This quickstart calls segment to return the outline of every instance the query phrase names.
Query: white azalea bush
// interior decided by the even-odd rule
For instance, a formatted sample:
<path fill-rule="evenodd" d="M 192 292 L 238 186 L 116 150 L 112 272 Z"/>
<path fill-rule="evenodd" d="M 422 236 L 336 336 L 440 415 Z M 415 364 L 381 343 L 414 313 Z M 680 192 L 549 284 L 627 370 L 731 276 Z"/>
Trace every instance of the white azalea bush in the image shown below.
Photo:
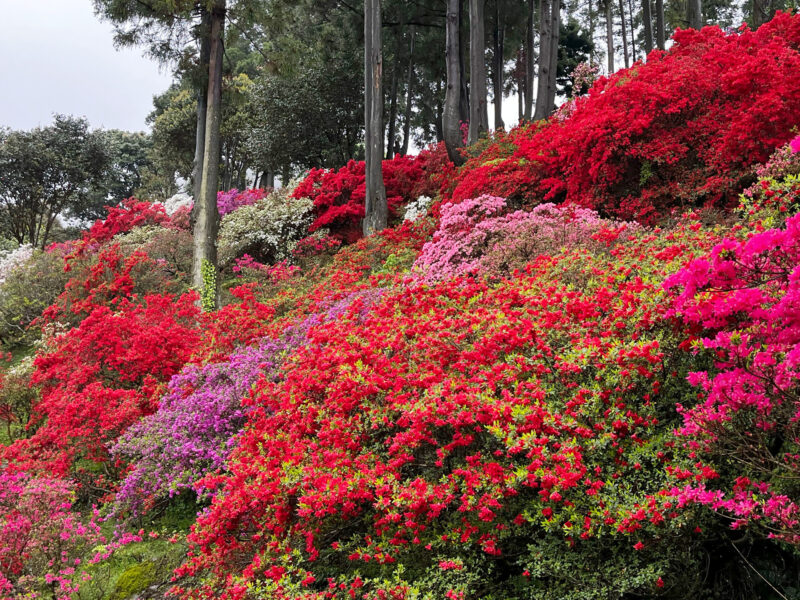
<path fill-rule="evenodd" d="M 224 217 L 221 223 L 218 240 L 220 262 L 224 267 L 232 264 L 235 259 L 247 254 L 267 265 L 290 259 L 294 248 L 298 241 L 306 236 L 312 220 L 313 204 L 309 198 L 293 198 L 287 195 L 286 190 L 277 190 L 254 204 L 242 207 Z"/>
<path fill-rule="evenodd" d="M 410 202 L 406 207 L 404 215 L 404 221 L 409 221 L 414 222 L 427 215 L 433 200 L 431 197 L 425 196 L 424 195 L 419 197 L 414 201 Z"/>

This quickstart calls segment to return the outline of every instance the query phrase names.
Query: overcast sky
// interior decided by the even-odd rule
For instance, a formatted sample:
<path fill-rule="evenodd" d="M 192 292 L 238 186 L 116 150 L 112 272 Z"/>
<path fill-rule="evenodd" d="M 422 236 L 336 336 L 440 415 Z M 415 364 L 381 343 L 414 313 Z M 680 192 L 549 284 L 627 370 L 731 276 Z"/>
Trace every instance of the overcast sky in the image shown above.
<path fill-rule="evenodd" d="M 17 129 L 27 129 L 51 123 L 53 112 L 86 117 L 93 127 L 114 128 L 134 131 L 146 129 L 145 118 L 152 109 L 152 96 L 166 90 L 171 81 L 170 74 L 160 69 L 157 63 L 143 56 L 140 48 L 118 50 L 114 48 L 111 26 L 94 15 L 91 0 L 0 0 L 3 32 L 0 36 L 0 119 L 0 125 Z"/>

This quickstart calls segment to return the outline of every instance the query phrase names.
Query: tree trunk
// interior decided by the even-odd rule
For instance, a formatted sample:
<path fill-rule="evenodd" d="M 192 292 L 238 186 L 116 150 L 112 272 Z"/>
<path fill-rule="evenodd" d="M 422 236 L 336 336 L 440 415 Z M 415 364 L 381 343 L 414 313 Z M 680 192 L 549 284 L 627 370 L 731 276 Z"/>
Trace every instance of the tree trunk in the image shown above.
<path fill-rule="evenodd" d="M 627 33 L 626 20 L 624 6 L 624 0 L 619 0 L 619 7 L 621 23 L 623 43 L 624 63 L 626 68 L 630 68 L 630 58 L 628 50 Z"/>
<path fill-rule="evenodd" d="M 466 29 L 465 25 L 463 5 L 466 0 L 462 0 L 459 4 L 459 15 L 458 19 L 459 25 L 459 59 L 460 81 L 459 118 L 459 128 L 462 123 L 467 124 L 470 117 L 469 95 L 468 80 L 466 66 L 466 52 L 467 44 L 464 38 Z"/>
<path fill-rule="evenodd" d="M 637 58 L 635 32 L 634 19 L 633 0 L 628 0 L 629 25 L 629 29 L 631 36 L 630 47 L 631 45 L 631 54 L 632 64 L 636 62 Z"/>
<path fill-rule="evenodd" d="M 385 229 L 388 222 L 388 210 L 386 194 L 382 173 L 383 147 L 382 35 L 381 0 L 365 0 L 364 8 L 365 26 L 365 158 L 366 184 L 365 215 L 363 223 L 363 234 L 367 236 Z"/>
<path fill-rule="evenodd" d="M 485 27 L 484 16 L 485 0 L 469 0 L 470 34 L 470 112 L 468 140 L 470 144 L 475 144 L 488 129 L 487 79 L 486 74 L 485 45 Z"/>
<path fill-rule="evenodd" d="M 777 10 L 776 3 L 774 0 L 753 0 L 753 29 L 755 30 L 763 24 L 769 21 L 774 17 Z M 796 6 L 795 1 L 792 6 Z"/>
<path fill-rule="evenodd" d="M 410 42 L 406 88 L 406 102 L 405 107 L 403 139 L 401 154 L 407 155 L 410 141 L 412 106 L 413 95 L 412 95 L 414 72 L 415 29 L 415 25 L 411 24 L 409 32 L 410 38 Z"/>
<path fill-rule="evenodd" d="M 551 0 L 540 0 L 539 23 L 539 62 L 536 104 L 534 119 L 538 120 L 546 118 L 551 113 L 551 108 L 548 104 L 548 97 L 549 81 L 551 77 L 552 29 L 552 5 Z"/>
<path fill-rule="evenodd" d="M 210 21 L 210 53 L 206 119 L 201 183 L 198 196 L 195 200 L 196 211 L 193 232 L 193 258 L 192 277 L 193 287 L 200 293 L 202 307 L 206 310 L 213 310 L 217 305 L 217 254 L 216 241 L 219 224 L 219 214 L 217 206 L 217 199 L 221 145 L 220 136 L 221 106 L 221 92 L 223 60 L 223 38 L 226 7 L 225 0 L 216 0 L 211 12 Z"/>
<path fill-rule="evenodd" d="M 495 20 L 494 39 L 493 84 L 494 108 L 494 130 L 504 130 L 505 126 L 502 115 L 502 105 L 504 86 L 504 53 L 505 23 L 500 21 L 503 17 L 499 1 L 496 1 Z"/>
<path fill-rule="evenodd" d="M 551 114 L 555 108 L 556 86 L 559 44 L 560 38 L 560 22 L 561 0 L 551 0 L 551 35 L 550 42 L 551 46 L 550 53 L 550 73 L 548 81 L 547 108 L 547 117 Z"/>
<path fill-rule="evenodd" d="M 702 9 L 702 0 L 687 0 L 687 16 L 688 28 L 700 30 L 703 24 Z"/>
<path fill-rule="evenodd" d="M 459 32 L 459 7 L 462 0 L 448 0 L 446 18 L 446 66 L 447 84 L 442 119 L 442 131 L 449 157 L 455 164 L 459 165 L 463 163 L 463 159 L 458 149 L 463 146 L 463 140 L 460 129 L 461 67 L 460 63 Z"/>
<path fill-rule="evenodd" d="M 615 48 L 614 50 L 613 29 L 613 17 L 611 0 L 604 0 L 604 8 L 606 24 L 606 36 L 607 52 L 608 74 L 615 72 L 614 58 Z"/>
<path fill-rule="evenodd" d="M 533 111 L 533 95 L 535 75 L 534 60 L 535 29 L 536 25 L 535 14 L 536 16 L 536 0 L 529 0 L 528 9 L 528 18 L 526 26 L 525 47 L 525 58 L 526 62 L 525 81 L 524 118 L 527 122 L 531 120 Z"/>
<path fill-rule="evenodd" d="M 653 50 L 652 15 L 651 10 L 651 0 L 642 0 L 643 31 L 645 52 L 648 54 Z"/>
<path fill-rule="evenodd" d="M 665 50 L 665 27 L 664 4 L 664 0 L 656 0 L 656 45 L 658 49 Z"/>
<path fill-rule="evenodd" d="M 207 104 L 209 63 L 210 59 L 210 13 L 202 7 L 201 9 L 199 69 L 202 75 L 197 91 L 197 119 L 195 153 L 192 178 L 193 178 L 193 192 L 194 198 L 199 198 L 202 175 L 206 120 Z M 191 215 L 194 222 L 194 208 Z"/>
<path fill-rule="evenodd" d="M 390 91 L 391 97 L 390 102 L 389 119 L 387 137 L 386 159 L 392 159 L 394 155 L 396 133 L 397 109 L 398 75 L 398 60 L 395 60 L 392 71 L 391 89 Z"/>

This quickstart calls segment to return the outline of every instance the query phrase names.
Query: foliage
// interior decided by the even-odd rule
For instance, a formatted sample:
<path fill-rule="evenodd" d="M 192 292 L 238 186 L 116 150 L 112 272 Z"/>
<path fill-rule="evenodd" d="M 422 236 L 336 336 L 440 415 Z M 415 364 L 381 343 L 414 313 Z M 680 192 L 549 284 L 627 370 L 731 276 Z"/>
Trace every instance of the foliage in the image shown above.
<path fill-rule="evenodd" d="M 560 252 L 581 247 L 597 253 L 606 247 L 640 229 L 636 224 L 614 222 L 602 219 L 592 210 L 567 206 L 560 208 L 548 203 L 537 206 L 530 212 L 521 211 L 509 212 L 505 199 L 488 196 L 483 196 L 456 204 L 446 203 L 440 207 L 441 220 L 432 240 L 425 245 L 415 264 L 417 278 L 421 281 L 430 282 L 472 274 L 490 276 L 507 275 L 517 269 L 521 269 L 541 255 L 556 255 Z"/>
<path fill-rule="evenodd" d="M 546 201 L 566 201 L 597 210 L 602 214 L 651 223 L 677 207 L 732 205 L 740 190 L 755 179 L 755 165 L 765 161 L 776 147 L 789 141 L 800 110 L 800 15 L 781 14 L 757 31 L 726 34 L 713 27 L 676 32 L 670 51 L 652 54 L 647 62 L 599 80 L 586 97 L 576 98 L 567 118 L 518 130 L 489 147 L 463 169 L 452 197 L 454 202 L 488 193 L 533 205 Z"/>
<path fill-rule="evenodd" d="M 20 249 L 2 264 L 6 267 L 10 267 L 5 273 L 5 279 L 0 285 L 0 342 L 7 349 L 31 345 L 40 335 L 39 328 L 31 326 L 47 307 L 51 305 L 62 292 L 69 276 L 63 269 L 63 257 L 55 252 L 27 251 Z M 17 260 L 22 254 L 29 257 L 23 261 Z"/>
<path fill-rule="evenodd" d="M 243 206 L 226 215 L 222 220 L 218 239 L 221 265 L 229 264 L 237 257 L 246 253 L 265 263 L 273 263 L 290 258 L 295 243 L 307 235 L 311 219 L 312 204 L 309 199 L 298 196 L 287 197 L 282 191 L 275 191 L 252 204 Z M 241 194 L 246 198 L 252 194 Z"/>
<path fill-rule="evenodd" d="M 9 443 L 28 434 L 27 427 L 31 417 L 33 407 L 38 399 L 38 390 L 31 384 L 30 380 L 33 370 L 33 361 L 31 357 L 25 357 L 16 364 L 11 364 L 0 370 L 0 420 L 3 424 L 5 431 L 5 443 Z"/>
<path fill-rule="evenodd" d="M 139 299 L 122 298 L 110 306 L 98 303 L 85 305 L 85 316 L 78 326 L 54 337 L 48 343 L 47 350 L 36 357 L 32 383 L 41 387 L 41 397 L 34 407 L 32 420 L 39 427 L 30 438 L 14 442 L 3 455 L 20 467 L 47 468 L 49 472 L 63 476 L 69 472 L 79 458 L 101 463 L 107 459 L 106 446 L 139 418 L 154 411 L 154 396 L 165 382 L 186 363 L 200 340 L 196 325 L 198 313 L 194 295 L 188 294 L 177 298 L 166 295 L 152 295 Z M 97 489 L 103 489 L 102 477 L 90 482 Z"/>
<path fill-rule="evenodd" d="M 674 490 L 682 502 L 699 502 L 731 515 L 737 528 L 751 523 L 792 544 L 800 544 L 799 508 L 800 490 L 796 484 L 800 443 L 798 391 L 800 392 L 800 214 L 787 219 L 784 227 L 761 232 L 744 239 L 726 238 L 707 255 L 694 261 L 665 282 L 666 288 L 679 287 L 674 311 L 691 327 L 694 352 L 712 356 L 713 368 L 691 372 L 688 380 L 697 388 L 701 402 L 693 407 L 678 407 L 685 420 L 680 431 L 694 451 L 719 463 L 732 461 L 738 464 L 735 481 L 717 481 L 715 476 L 706 476 L 696 482 L 689 480 L 690 474 L 677 474 L 681 489 Z"/>
<path fill-rule="evenodd" d="M 82 218 L 92 209 L 92 192 L 105 181 L 110 162 L 110 152 L 104 135 L 98 131 L 91 131 L 86 120 L 56 114 L 53 125 L 28 131 L 0 131 L 0 170 L 3 174 L 0 184 L 0 213 L 3 232 L 21 243 L 29 243 L 35 247 L 44 248 L 51 234 L 57 218 L 61 213 Z"/>

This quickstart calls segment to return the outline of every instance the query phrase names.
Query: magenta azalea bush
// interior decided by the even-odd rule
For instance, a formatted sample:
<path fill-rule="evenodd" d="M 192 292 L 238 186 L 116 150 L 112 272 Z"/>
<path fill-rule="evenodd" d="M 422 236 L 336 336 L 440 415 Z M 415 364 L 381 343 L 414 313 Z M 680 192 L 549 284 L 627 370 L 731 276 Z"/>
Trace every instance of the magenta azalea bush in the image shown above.
<path fill-rule="evenodd" d="M 771 535 L 794 544 L 800 543 L 800 510 L 798 506 L 800 469 L 800 214 L 787 219 L 784 227 L 767 230 L 743 240 L 729 236 L 706 256 L 695 260 L 665 282 L 665 288 L 679 290 L 673 313 L 695 330 L 694 352 L 709 356 L 714 366 L 690 373 L 689 382 L 697 388 L 701 401 L 695 406 L 678 408 L 685 420 L 679 434 L 687 439 L 690 449 L 709 459 L 735 460 L 742 466 L 740 477 L 728 488 L 712 471 L 705 482 L 675 488 L 682 503 L 697 502 L 733 516 L 736 528 L 752 521 L 769 529 Z"/>

